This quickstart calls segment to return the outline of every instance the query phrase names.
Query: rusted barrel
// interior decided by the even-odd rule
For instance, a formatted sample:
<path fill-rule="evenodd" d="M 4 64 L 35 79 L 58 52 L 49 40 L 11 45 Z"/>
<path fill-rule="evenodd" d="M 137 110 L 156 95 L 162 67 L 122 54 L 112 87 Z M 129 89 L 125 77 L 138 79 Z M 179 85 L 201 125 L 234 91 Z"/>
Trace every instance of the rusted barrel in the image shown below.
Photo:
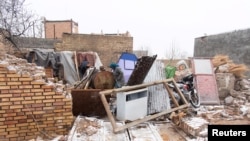
<path fill-rule="evenodd" d="M 95 89 L 113 89 L 115 85 L 115 80 L 113 75 L 112 72 L 106 71 L 99 71 L 101 72 L 97 72 L 92 78 L 92 82 Z"/>

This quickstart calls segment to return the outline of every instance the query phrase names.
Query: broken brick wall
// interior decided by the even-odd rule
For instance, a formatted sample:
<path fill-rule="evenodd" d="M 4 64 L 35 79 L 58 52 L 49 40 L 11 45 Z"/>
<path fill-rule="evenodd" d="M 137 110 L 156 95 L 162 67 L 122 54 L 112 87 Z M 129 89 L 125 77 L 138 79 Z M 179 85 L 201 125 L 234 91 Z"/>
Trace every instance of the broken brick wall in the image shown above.
<path fill-rule="evenodd" d="M 122 52 L 131 52 L 132 54 L 133 48 L 133 37 L 130 36 L 129 33 L 124 34 L 120 35 L 115 35 L 95 34 L 68 34 L 64 33 L 62 37 L 62 42 L 60 43 L 56 43 L 55 46 L 55 50 L 58 51 L 69 51 L 86 52 L 90 51 L 97 52 L 98 56 L 99 56 L 103 66 L 107 67 L 112 62 L 117 62 Z"/>
<path fill-rule="evenodd" d="M 56 84 L 46 82 L 43 78 L 44 72 L 44 68 L 39 67 L 34 64 L 27 63 L 26 60 L 6 55 L 5 60 L 0 60 L 0 140 L 26 140 L 33 139 L 39 136 L 47 138 L 51 137 L 54 135 L 63 135 L 67 134 L 70 128 L 73 121 L 72 108 L 72 103 L 71 99 L 66 97 L 64 90 L 57 89 Z"/>

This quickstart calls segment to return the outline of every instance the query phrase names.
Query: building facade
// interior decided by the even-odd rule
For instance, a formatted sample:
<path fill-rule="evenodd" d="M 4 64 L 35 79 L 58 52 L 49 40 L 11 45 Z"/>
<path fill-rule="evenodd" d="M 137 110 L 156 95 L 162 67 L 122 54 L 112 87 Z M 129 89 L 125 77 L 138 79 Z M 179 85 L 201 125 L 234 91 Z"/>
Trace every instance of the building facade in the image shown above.
<path fill-rule="evenodd" d="M 74 22 L 71 18 L 71 20 L 66 20 L 54 21 L 46 20 L 45 18 L 44 22 L 44 26 L 45 38 L 50 39 L 61 39 L 64 32 L 65 33 L 78 33 L 78 23 Z"/>

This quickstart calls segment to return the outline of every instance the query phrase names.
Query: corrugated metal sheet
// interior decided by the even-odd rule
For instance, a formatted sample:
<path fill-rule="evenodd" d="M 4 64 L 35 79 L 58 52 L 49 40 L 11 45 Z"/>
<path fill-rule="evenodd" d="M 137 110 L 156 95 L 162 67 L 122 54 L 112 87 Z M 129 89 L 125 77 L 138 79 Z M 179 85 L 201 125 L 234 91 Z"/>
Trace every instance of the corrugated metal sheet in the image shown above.
<path fill-rule="evenodd" d="M 157 56 L 155 54 L 154 56 L 150 57 L 152 56 L 143 56 L 137 60 L 137 62 L 135 66 L 135 68 L 132 73 L 127 83 L 128 86 L 139 85 L 137 84 L 142 84 L 151 67 L 155 60 Z"/>
<path fill-rule="evenodd" d="M 163 110 L 170 109 L 170 103 L 169 96 L 167 92 L 165 86 L 164 88 L 163 84 L 160 84 L 156 85 L 148 87 L 148 114 L 151 114 L 163 111 Z M 165 78 L 165 71 L 164 64 L 160 61 L 156 60 L 153 64 L 146 77 L 144 81 L 145 82 L 153 82 L 159 80 L 164 80 Z"/>

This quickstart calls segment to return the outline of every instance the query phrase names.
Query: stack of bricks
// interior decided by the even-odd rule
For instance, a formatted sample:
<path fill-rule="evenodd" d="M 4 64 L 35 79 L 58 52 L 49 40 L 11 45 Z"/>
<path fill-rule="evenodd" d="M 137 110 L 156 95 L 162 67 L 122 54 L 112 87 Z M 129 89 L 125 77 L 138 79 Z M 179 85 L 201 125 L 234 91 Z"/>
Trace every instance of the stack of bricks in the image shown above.
<path fill-rule="evenodd" d="M 64 91 L 57 91 L 54 84 L 48 83 L 43 79 L 44 69 L 33 64 L 27 62 L 26 60 L 6 55 L 5 60 L 0 60 L 0 140 L 7 141 L 21 140 L 23 141 L 37 138 L 38 136 L 44 138 L 54 138 L 55 136 L 68 134 L 69 130 L 72 125 L 73 120 L 72 109 L 72 100 L 66 97 Z"/>
<path fill-rule="evenodd" d="M 200 132 L 204 131 L 207 127 L 209 123 L 209 122 L 201 117 L 190 117 L 192 118 L 187 117 L 189 118 L 184 118 L 180 121 L 180 125 L 179 126 L 188 134 L 194 136 L 199 136 Z"/>

